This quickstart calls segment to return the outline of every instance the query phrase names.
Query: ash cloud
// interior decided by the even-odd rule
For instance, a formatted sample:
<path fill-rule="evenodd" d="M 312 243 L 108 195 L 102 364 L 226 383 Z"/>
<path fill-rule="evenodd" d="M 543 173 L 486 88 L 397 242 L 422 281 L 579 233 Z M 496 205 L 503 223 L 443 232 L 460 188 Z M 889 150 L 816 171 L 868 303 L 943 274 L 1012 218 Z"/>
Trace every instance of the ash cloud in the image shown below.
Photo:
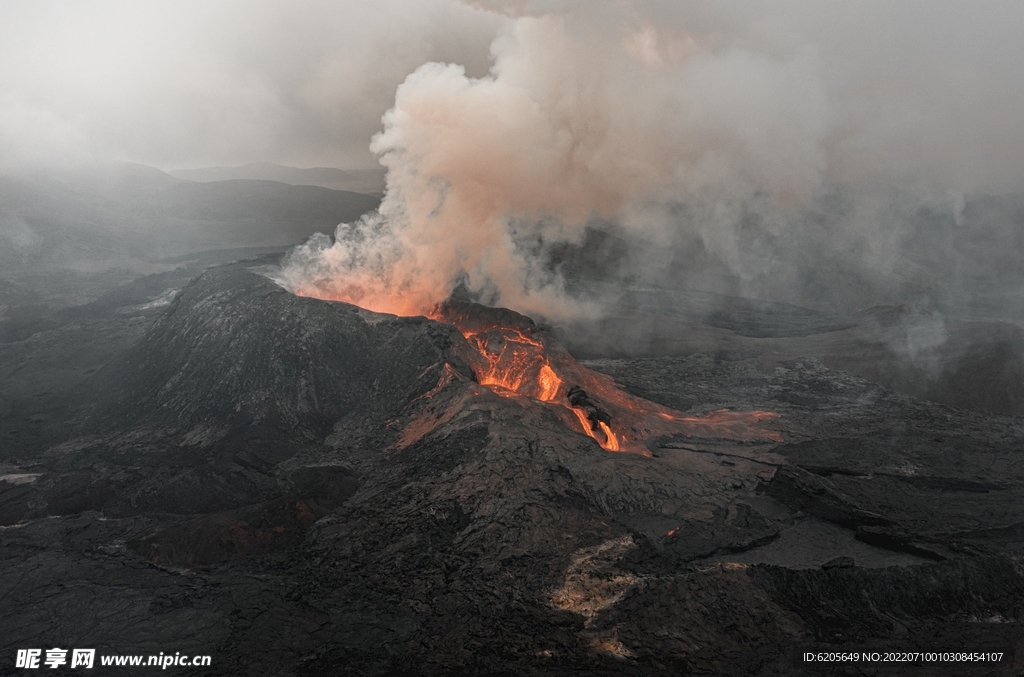
<path fill-rule="evenodd" d="M 281 278 L 304 293 L 356 301 L 379 309 L 424 310 L 462 284 L 494 302 L 553 318 L 593 309 L 567 299 L 564 284 L 543 255 L 553 243 L 581 243 L 594 218 L 633 243 L 628 279 L 656 281 L 849 311 L 916 295 L 926 304 L 941 294 L 930 287 L 940 254 L 955 241 L 945 224 L 963 224 L 965 196 L 1018 190 L 1024 177 L 1024 134 L 1014 120 L 1024 97 L 1014 75 L 1024 60 L 1012 37 L 1024 21 L 1024 12 L 1000 3 L 974 3 L 967 13 L 959 3 L 860 3 L 838 6 L 803 1 L 722 3 L 479 1 L 466 4 L 510 18 L 491 46 L 493 64 L 487 76 L 471 77 L 457 64 L 426 63 L 406 78 L 370 147 L 388 169 L 388 192 L 378 215 L 340 228 L 333 243 L 320 237 L 294 253 Z"/>

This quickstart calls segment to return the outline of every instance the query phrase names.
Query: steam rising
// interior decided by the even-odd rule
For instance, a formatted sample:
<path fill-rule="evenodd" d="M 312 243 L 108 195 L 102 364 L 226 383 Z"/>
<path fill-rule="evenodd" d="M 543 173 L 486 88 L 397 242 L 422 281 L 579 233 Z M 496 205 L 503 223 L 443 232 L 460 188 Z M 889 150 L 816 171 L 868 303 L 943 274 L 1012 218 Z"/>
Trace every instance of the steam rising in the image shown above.
<path fill-rule="evenodd" d="M 336 240 L 319 238 L 295 253 L 282 279 L 301 291 L 420 313 L 461 283 L 485 300 L 552 317 L 590 311 L 576 300 L 579 279 L 563 281 L 553 260 L 559 244 L 584 242 L 593 218 L 630 245 L 618 268 L 624 280 L 780 300 L 844 312 L 910 300 L 932 311 L 954 306 L 1023 312 L 1022 275 L 1014 255 L 1016 198 L 986 203 L 984 195 L 1019 192 L 1024 184 L 1024 89 L 1020 85 L 1024 10 L 1011 2 L 946 0 L 838 3 L 798 0 L 716 2 L 647 0 L 383 0 L 374 3 L 309 1 L 300 13 L 282 0 L 155 3 L 44 1 L 0 4 L 0 170 L 18 172 L 24 164 L 130 160 L 169 169 L 266 161 L 302 166 L 366 166 L 366 138 L 391 175 L 381 213 L 341 229 Z"/>
<path fill-rule="evenodd" d="M 457 282 L 520 310 L 550 315 L 568 312 L 559 281 L 528 256 L 524 242 L 577 241 L 589 218 L 619 218 L 627 208 L 714 193 L 730 200 L 764 190 L 781 201 L 809 195 L 817 188 L 825 161 L 821 141 L 827 131 L 827 102 L 815 76 L 815 60 L 804 54 L 777 60 L 739 50 L 704 51 L 690 36 L 660 33 L 649 25 L 636 25 L 632 30 L 580 31 L 574 15 L 517 18 L 510 33 L 493 43 L 494 67 L 486 78 L 469 78 L 460 66 L 428 62 L 398 87 L 395 106 L 384 118 L 384 128 L 370 146 L 388 169 L 388 192 L 378 214 L 339 227 L 333 245 L 317 237 L 293 254 L 281 277 L 300 293 L 352 301 L 372 309 L 422 313 L 446 297 Z"/>
<path fill-rule="evenodd" d="M 799 3 L 785 3 L 772 15 L 753 3 L 726 10 L 698 2 L 686 11 L 660 2 L 606 3 L 470 3 L 511 15 L 510 28 L 492 43 L 493 67 L 488 75 L 473 79 L 457 64 L 427 63 L 406 78 L 370 147 L 388 169 L 388 190 L 379 212 L 299 247 L 284 265 L 280 280 L 298 293 L 350 301 L 372 309 L 403 314 L 424 313 L 460 283 L 494 303 L 549 317 L 564 317 L 587 309 L 567 299 L 563 283 L 542 255 L 552 243 L 581 241 L 586 223 L 598 217 L 659 251 L 677 251 L 684 233 L 732 271 L 744 294 L 802 299 L 797 272 L 800 256 L 853 260 L 851 275 L 867 280 L 910 268 L 902 251 L 909 219 L 925 205 L 962 219 L 964 192 L 998 184 L 943 164 L 957 140 L 923 135 L 917 117 L 943 93 L 934 84 L 935 72 L 924 73 L 917 92 L 895 88 L 919 63 L 888 75 L 865 68 L 840 68 L 850 46 L 843 36 L 821 43 L 829 15 Z M 847 10 L 843 19 L 884 18 L 888 11 L 874 4 L 867 10 Z M 988 132 L 1019 136 L 1005 121 L 990 118 Z M 933 72 L 950 65 L 936 55 Z M 824 226 L 815 214 L 832 209 Z M 906 43 L 926 44 L 913 32 Z M 1017 100 L 1019 91 L 997 98 Z"/>

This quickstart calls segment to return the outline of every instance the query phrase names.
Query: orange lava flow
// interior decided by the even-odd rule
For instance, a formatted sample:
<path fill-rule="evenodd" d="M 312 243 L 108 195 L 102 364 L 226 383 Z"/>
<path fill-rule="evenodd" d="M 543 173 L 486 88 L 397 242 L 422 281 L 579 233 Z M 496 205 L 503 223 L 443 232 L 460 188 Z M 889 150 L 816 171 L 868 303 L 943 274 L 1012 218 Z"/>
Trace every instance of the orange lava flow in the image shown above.
<path fill-rule="evenodd" d="M 556 372 L 546 354 L 544 343 L 523 330 L 513 327 L 492 326 L 477 330 L 459 327 L 463 335 L 484 361 L 474 366 L 478 383 L 490 387 L 499 394 L 516 394 L 559 405 L 570 410 L 579 421 L 582 431 L 594 439 L 603 448 L 609 451 L 619 451 L 619 444 L 613 432 L 602 421 L 596 431 L 583 412 L 570 406 L 565 396 L 567 388 L 564 381 Z"/>
<path fill-rule="evenodd" d="M 621 451 L 618 440 L 615 435 L 604 422 L 598 422 L 598 429 L 602 434 L 601 438 L 597 434 L 597 430 L 595 430 L 584 412 L 579 409 L 563 404 L 566 407 L 575 415 L 579 422 L 581 428 L 586 434 L 592 438 L 604 449 L 608 451 Z"/>
<path fill-rule="evenodd" d="M 614 433 L 606 423 L 599 420 L 598 425 L 601 431 L 604 433 L 606 442 L 601 445 L 606 449 L 610 451 L 620 451 L 618 440 Z"/>
<path fill-rule="evenodd" d="M 727 410 L 714 411 L 704 416 L 691 416 L 631 395 L 619 389 L 611 378 L 583 367 L 555 340 L 537 327 L 530 319 L 511 311 L 446 300 L 426 314 L 430 318 L 456 327 L 466 340 L 465 344 L 453 346 L 472 368 L 479 383 L 506 397 L 524 396 L 549 404 L 567 427 L 592 437 L 604 450 L 650 456 L 646 441 L 653 438 L 682 436 L 745 441 L 782 441 L 780 433 L 764 425 L 780 416 L 768 411 L 739 412 Z M 424 298 L 419 293 L 366 295 L 359 287 L 292 289 L 297 295 L 356 304 L 371 311 L 410 316 L 422 313 Z M 581 403 L 578 391 L 571 402 L 570 395 L 576 388 L 583 389 L 585 400 Z"/>
<path fill-rule="evenodd" d="M 430 314 L 431 318 L 455 326 L 462 334 L 471 350 L 462 355 L 474 370 L 478 382 L 502 396 L 525 396 L 556 406 L 565 425 L 591 437 L 605 450 L 613 452 L 628 452 L 651 456 L 645 441 L 654 437 L 690 436 L 746 441 L 760 440 L 781 441 L 779 432 L 764 428 L 764 423 L 780 417 L 776 413 L 763 411 L 741 412 L 721 410 L 702 416 L 687 416 L 682 413 L 630 395 L 619 389 L 611 378 L 583 367 L 555 341 L 522 316 L 506 311 L 508 322 L 496 323 L 484 320 L 453 304 L 441 304 Z M 587 403 L 576 407 L 569 399 L 570 389 L 581 387 L 587 395 Z"/>
<path fill-rule="evenodd" d="M 522 332 L 512 328 L 495 328 L 485 332 L 463 331 L 464 337 L 486 361 L 487 367 L 476 370 L 477 379 L 482 385 L 495 386 L 544 401 L 553 401 L 563 383 L 554 371 L 543 353 L 542 343 L 533 340 Z"/>

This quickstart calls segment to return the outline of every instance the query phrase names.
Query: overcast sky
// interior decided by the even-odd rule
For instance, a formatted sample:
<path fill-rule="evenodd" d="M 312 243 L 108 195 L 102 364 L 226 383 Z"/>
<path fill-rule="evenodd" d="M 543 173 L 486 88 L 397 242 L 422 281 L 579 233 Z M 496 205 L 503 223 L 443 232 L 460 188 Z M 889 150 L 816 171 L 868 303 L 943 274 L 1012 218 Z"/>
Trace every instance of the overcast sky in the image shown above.
<path fill-rule="evenodd" d="M 715 2 L 564 0 L 366 0 L 285 2 L 246 0 L 192 2 L 0 0 L 0 154 L 5 161 L 115 158 L 146 163 L 168 169 L 264 160 L 304 166 L 370 167 L 375 160 L 367 148 L 400 83 L 425 61 L 464 64 L 470 77 L 485 75 L 491 64 L 491 44 L 514 33 L 517 17 L 555 12 L 571 13 L 564 58 L 600 58 L 600 50 L 578 47 L 588 41 L 618 54 L 620 46 L 652 68 L 675 69 L 691 78 L 652 80 L 659 87 L 694 86 L 695 55 L 726 65 L 720 87 L 692 92 L 721 98 L 713 104 L 732 111 L 738 131 L 776 136 L 779 130 L 739 119 L 753 105 L 775 106 L 782 117 L 799 112 L 785 137 L 797 144 L 779 156 L 755 154 L 745 161 L 790 163 L 811 157 L 838 179 L 872 164 L 965 190 L 1020 190 L 1024 177 L 1024 4 L 1016 1 L 901 0 L 844 2 L 797 0 Z M 766 84 L 790 87 L 771 98 L 757 90 Z M 595 63 L 595 79 L 609 74 Z"/>
<path fill-rule="evenodd" d="M 484 75 L 489 67 L 489 47 L 503 18 L 447 0 L 305 0 L 301 2 L 254 0 L 181 0 L 154 2 L 143 0 L 0 0 L 0 153 L 5 159 L 58 160 L 92 156 L 142 162 L 168 169 L 262 161 L 308 166 L 362 167 L 376 164 L 368 149 L 371 136 L 381 128 L 381 115 L 393 104 L 396 87 L 420 64 L 434 60 L 464 63 L 473 74 Z"/>

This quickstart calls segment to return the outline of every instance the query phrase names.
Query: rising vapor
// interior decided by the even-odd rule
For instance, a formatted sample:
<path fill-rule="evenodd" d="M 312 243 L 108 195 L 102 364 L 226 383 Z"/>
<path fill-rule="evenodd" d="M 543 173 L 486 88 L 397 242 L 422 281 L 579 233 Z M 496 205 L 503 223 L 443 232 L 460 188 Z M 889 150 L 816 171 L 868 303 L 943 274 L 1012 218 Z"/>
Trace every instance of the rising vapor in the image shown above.
<path fill-rule="evenodd" d="M 492 302 L 548 317 L 565 317 L 583 308 L 567 300 L 562 282 L 537 253 L 553 243 L 579 242 L 588 221 L 598 217 L 649 243 L 677 246 L 680 229 L 696 233 L 704 249 L 733 270 L 747 294 L 787 296 L 796 282 L 785 253 L 798 251 L 826 259 L 854 253 L 863 269 L 887 274 L 900 266 L 904 221 L 923 205 L 962 206 L 964 191 L 984 189 L 1021 174 L 1019 166 L 1005 166 L 1003 174 L 962 172 L 960 167 L 977 159 L 966 155 L 952 168 L 944 160 L 962 144 L 942 132 L 948 127 L 987 125 L 985 133 L 1019 141 L 1020 135 L 989 112 L 964 121 L 958 105 L 923 130 L 916 116 L 950 93 L 938 85 L 947 67 L 965 68 L 938 58 L 927 73 L 912 58 L 899 70 L 875 54 L 862 54 L 865 64 L 848 65 L 850 38 L 869 21 L 902 21 L 909 32 L 905 43 L 929 46 L 918 33 L 934 29 L 935 17 L 919 17 L 921 26 L 882 5 L 824 13 L 805 3 L 783 3 L 770 14 L 760 3 L 720 9 L 704 2 L 678 9 L 675 3 L 474 2 L 469 4 L 513 17 L 508 29 L 492 43 L 493 68 L 485 77 L 469 77 L 458 64 L 427 63 L 403 82 L 370 147 L 388 169 L 387 192 L 379 212 L 298 247 L 287 260 L 278 279 L 297 293 L 354 302 L 371 309 L 402 314 L 423 313 L 461 284 Z M 846 200 L 840 215 L 824 226 L 807 216 L 829 201 Z M 917 79 L 918 89 L 899 89 L 906 78 Z M 873 37 L 864 32 L 862 48 L 871 48 Z M 995 99 L 1012 103 L 1019 91 Z M 750 223 L 755 223 L 759 236 L 749 238 Z"/>

